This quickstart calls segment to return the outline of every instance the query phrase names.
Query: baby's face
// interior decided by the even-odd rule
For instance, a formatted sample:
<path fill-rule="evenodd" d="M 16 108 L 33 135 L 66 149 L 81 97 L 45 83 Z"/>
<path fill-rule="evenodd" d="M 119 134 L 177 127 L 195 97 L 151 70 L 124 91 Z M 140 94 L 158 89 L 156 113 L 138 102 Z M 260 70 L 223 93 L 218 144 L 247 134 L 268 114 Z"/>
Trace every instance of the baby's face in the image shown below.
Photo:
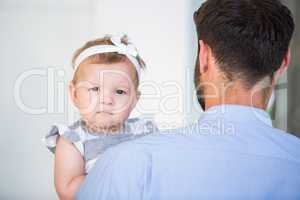
<path fill-rule="evenodd" d="M 70 93 L 74 103 L 79 111 L 81 116 L 91 130 L 95 132 L 113 132 L 120 129 L 134 107 L 138 99 L 138 96 L 134 80 L 136 79 L 135 74 L 135 68 L 126 62 L 119 62 L 121 63 L 109 64 L 89 64 L 80 67 L 77 73 L 76 83 L 70 85 Z"/>

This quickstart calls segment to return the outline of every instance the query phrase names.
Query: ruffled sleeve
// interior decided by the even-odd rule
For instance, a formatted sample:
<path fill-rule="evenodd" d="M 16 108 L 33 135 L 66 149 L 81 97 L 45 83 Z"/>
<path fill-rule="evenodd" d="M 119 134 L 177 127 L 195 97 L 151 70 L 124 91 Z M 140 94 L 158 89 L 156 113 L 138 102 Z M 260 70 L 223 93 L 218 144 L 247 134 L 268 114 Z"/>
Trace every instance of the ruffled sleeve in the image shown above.
<path fill-rule="evenodd" d="M 47 148 L 53 153 L 55 153 L 56 144 L 57 144 L 58 137 L 62 136 L 64 139 L 72 144 L 74 144 L 81 154 L 82 155 L 84 155 L 84 149 L 82 141 L 82 132 L 78 126 L 78 128 L 70 127 L 60 124 L 54 124 L 50 129 L 49 131 L 43 139 L 43 141 Z"/>

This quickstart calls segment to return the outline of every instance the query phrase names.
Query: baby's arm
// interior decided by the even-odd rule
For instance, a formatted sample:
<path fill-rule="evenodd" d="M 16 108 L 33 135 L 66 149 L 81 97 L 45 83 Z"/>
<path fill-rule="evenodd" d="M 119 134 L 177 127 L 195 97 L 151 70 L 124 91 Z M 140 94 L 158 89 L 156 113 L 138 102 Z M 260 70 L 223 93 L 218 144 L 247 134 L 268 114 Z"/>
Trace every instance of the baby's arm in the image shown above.
<path fill-rule="evenodd" d="M 79 190 L 80 185 L 83 181 L 85 177 L 84 161 L 81 155 L 74 145 L 66 141 L 63 137 L 59 137 L 56 147 L 55 156 L 55 162 L 54 175 L 55 187 L 59 197 L 62 200 L 71 200 L 75 199 L 76 192 Z"/>

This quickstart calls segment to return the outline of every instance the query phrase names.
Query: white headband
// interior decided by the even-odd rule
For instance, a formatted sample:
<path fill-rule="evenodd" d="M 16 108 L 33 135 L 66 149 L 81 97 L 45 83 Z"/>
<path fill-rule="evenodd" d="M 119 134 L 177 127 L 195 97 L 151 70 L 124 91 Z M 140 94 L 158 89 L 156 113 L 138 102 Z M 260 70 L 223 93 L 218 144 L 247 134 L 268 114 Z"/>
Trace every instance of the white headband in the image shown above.
<path fill-rule="evenodd" d="M 127 45 L 121 42 L 121 38 L 124 36 L 122 35 L 118 36 L 111 36 L 110 40 L 114 44 L 112 45 L 99 45 L 93 46 L 84 50 L 84 51 L 80 53 L 78 57 L 76 58 L 74 66 L 74 72 L 75 72 L 78 66 L 87 58 L 93 55 L 103 53 L 111 53 L 115 52 L 119 54 L 125 55 L 135 67 L 135 68 L 137 72 L 138 78 L 140 81 L 140 77 L 141 67 L 136 57 L 137 57 L 138 53 L 137 50 L 133 44 L 127 44 Z"/>

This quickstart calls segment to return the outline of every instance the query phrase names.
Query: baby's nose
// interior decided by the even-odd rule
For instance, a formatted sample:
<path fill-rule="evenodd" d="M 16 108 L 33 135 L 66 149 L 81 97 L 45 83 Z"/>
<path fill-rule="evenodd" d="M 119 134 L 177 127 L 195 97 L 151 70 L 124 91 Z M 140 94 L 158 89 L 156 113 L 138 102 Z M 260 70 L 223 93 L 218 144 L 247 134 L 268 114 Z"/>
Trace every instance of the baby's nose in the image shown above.
<path fill-rule="evenodd" d="M 114 101 L 112 96 L 109 92 L 105 92 L 105 93 L 100 94 L 100 99 L 99 103 L 102 104 L 109 105 L 113 105 Z"/>

